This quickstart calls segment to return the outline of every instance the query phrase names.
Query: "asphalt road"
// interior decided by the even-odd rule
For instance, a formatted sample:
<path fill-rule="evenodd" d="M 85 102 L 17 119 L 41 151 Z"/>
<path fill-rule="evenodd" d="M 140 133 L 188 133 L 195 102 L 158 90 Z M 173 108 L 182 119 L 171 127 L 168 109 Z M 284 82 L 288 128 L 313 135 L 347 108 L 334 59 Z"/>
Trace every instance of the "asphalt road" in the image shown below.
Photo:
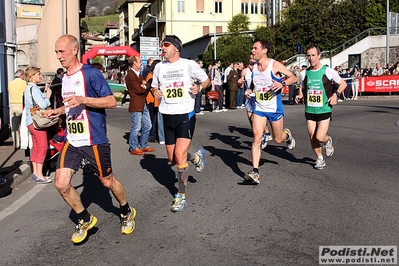
<path fill-rule="evenodd" d="M 329 133 L 332 137 L 335 149 L 334 156 L 326 159 L 327 165 L 321 172 L 313 169 L 314 155 L 308 139 L 302 105 L 285 106 L 285 126 L 291 129 L 297 145 L 293 151 L 272 142 L 263 151 L 260 165 L 261 183 L 256 186 L 243 183 L 243 174 L 251 169 L 250 145 L 251 133 L 244 109 L 221 113 L 207 113 L 198 117 L 192 151 L 202 147 L 207 151 L 207 167 L 203 173 L 198 173 L 191 167 L 187 196 L 189 206 L 182 213 L 173 213 L 169 210 L 177 185 L 173 168 L 167 164 L 165 146 L 154 144 L 155 152 L 141 157 L 128 154 L 127 135 L 130 129 L 130 117 L 125 106 L 108 111 L 108 132 L 112 149 L 114 172 L 125 186 L 130 204 L 137 208 L 136 229 L 132 235 L 120 235 L 118 204 L 93 175 L 84 175 L 80 169 L 73 180 L 87 209 L 98 217 L 98 223 L 83 244 L 75 245 L 70 241 L 74 228 L 73 215 L 52 185 L 36 185 L 29 179 L 10 195 L 0 200 L 0 251 L 0 265 L 230 265 L 318 265 L 318 251 L 320 245 L 397 245 L 399 241 L 398 231 L 399 209 L 398 160 L 399 127 L 395 125 L 399 118 L 398 97 L 386 98 L 370 98 L 344 102 L 335 107 Z"/>

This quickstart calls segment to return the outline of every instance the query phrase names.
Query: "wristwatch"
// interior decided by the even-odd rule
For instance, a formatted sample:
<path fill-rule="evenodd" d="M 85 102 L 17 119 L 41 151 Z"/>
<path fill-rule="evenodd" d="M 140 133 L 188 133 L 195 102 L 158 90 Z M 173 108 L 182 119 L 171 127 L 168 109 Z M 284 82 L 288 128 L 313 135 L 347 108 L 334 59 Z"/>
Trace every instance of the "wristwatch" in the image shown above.
<path fill-rule="evenodd" d="M 337 91 L 335 94 L 336 94 L 337 98 L 339 98 L 341 93 Z"/>
<path fill-rule="evenodd" d="M 284 88 L 286 86 L 286 82 L 284 81 L 281 82 L 281 83 L 283 86 Z"/>

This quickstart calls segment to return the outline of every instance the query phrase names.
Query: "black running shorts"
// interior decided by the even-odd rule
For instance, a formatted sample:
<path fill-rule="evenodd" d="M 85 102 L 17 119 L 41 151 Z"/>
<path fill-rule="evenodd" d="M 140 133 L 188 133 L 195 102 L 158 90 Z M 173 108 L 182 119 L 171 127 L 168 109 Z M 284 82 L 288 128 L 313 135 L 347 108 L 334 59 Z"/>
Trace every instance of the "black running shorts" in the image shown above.
<path fill-rule="evenodd" d="M 192 139 L 194 132 L 196 120 L 195 111 L 187 114 L 179 114 L 173 115 L 163 114 L 163 118 L 165 138 L 165 144 L 168 145 L 176 144 L 176 139 L 183 138 Z"/>
<path fill-rule="evenodd" d="M 306 120 L 316 121 L 317 122 L 325 120 L 330 119 L 330 122 L 332 119 L 332 114 L 331 112 L 327 113 L 319 114 L 313 114 L 305 112 L 305 116 Z"/>
<path fill-rule="evenodd" d="M 60 153 L 57 164 L 57 168 L 69 168 L 77 171 L 79 168 L 83 159 L 86 158 L 93 166 L 96 172 L 100 177 L 104 177 L 109 175 L 112 173 L 110 144 L 100 144 L 91 146 L 75 147 L 69 144 L 68 140 L 64 145 Z"/>

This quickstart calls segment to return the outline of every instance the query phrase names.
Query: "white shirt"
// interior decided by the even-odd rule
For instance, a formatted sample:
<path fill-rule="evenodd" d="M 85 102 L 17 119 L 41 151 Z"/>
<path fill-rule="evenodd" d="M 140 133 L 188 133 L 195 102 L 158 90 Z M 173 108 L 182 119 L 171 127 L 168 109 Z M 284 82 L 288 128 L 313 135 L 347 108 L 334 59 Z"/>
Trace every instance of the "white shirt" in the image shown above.
<path fill-rule="evenodd" d="M 198 64 L 191 60 L 180 58 L 178 61 L 171 63 L 165 60 L 155 66 L 151 87 L 158 88 L 162 91 L 163 95 L 159 103 L 159 111 L 163 114 L 183 114 L 192 112 L 194 109 L 195 99 L 195 95 L 192 94 L 190 89 L 195 78 L 201 82 L 207 81 L 208 77 L 204 70 L 200 68 Z"/>

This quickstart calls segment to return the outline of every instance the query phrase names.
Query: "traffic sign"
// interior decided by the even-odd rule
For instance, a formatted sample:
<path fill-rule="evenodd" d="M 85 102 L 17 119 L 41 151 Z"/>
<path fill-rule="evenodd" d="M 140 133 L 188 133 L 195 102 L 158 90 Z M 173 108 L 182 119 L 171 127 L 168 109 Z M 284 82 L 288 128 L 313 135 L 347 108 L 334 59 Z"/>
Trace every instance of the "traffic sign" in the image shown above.
<path fill-rule="evenodd" d="M 140 56 L 146 59 L 150 57 L 152 57 L 158 59 L 159 57 L 160 52 L 159 48 L 159 38 L 157 37 L 140 37 Z"/>
<path fill-rule="evenodd" d="M 296 50 L 297 54 L 301 54 L 302 52 L 302 45 L 300 44 L 296 44 Z"/>

